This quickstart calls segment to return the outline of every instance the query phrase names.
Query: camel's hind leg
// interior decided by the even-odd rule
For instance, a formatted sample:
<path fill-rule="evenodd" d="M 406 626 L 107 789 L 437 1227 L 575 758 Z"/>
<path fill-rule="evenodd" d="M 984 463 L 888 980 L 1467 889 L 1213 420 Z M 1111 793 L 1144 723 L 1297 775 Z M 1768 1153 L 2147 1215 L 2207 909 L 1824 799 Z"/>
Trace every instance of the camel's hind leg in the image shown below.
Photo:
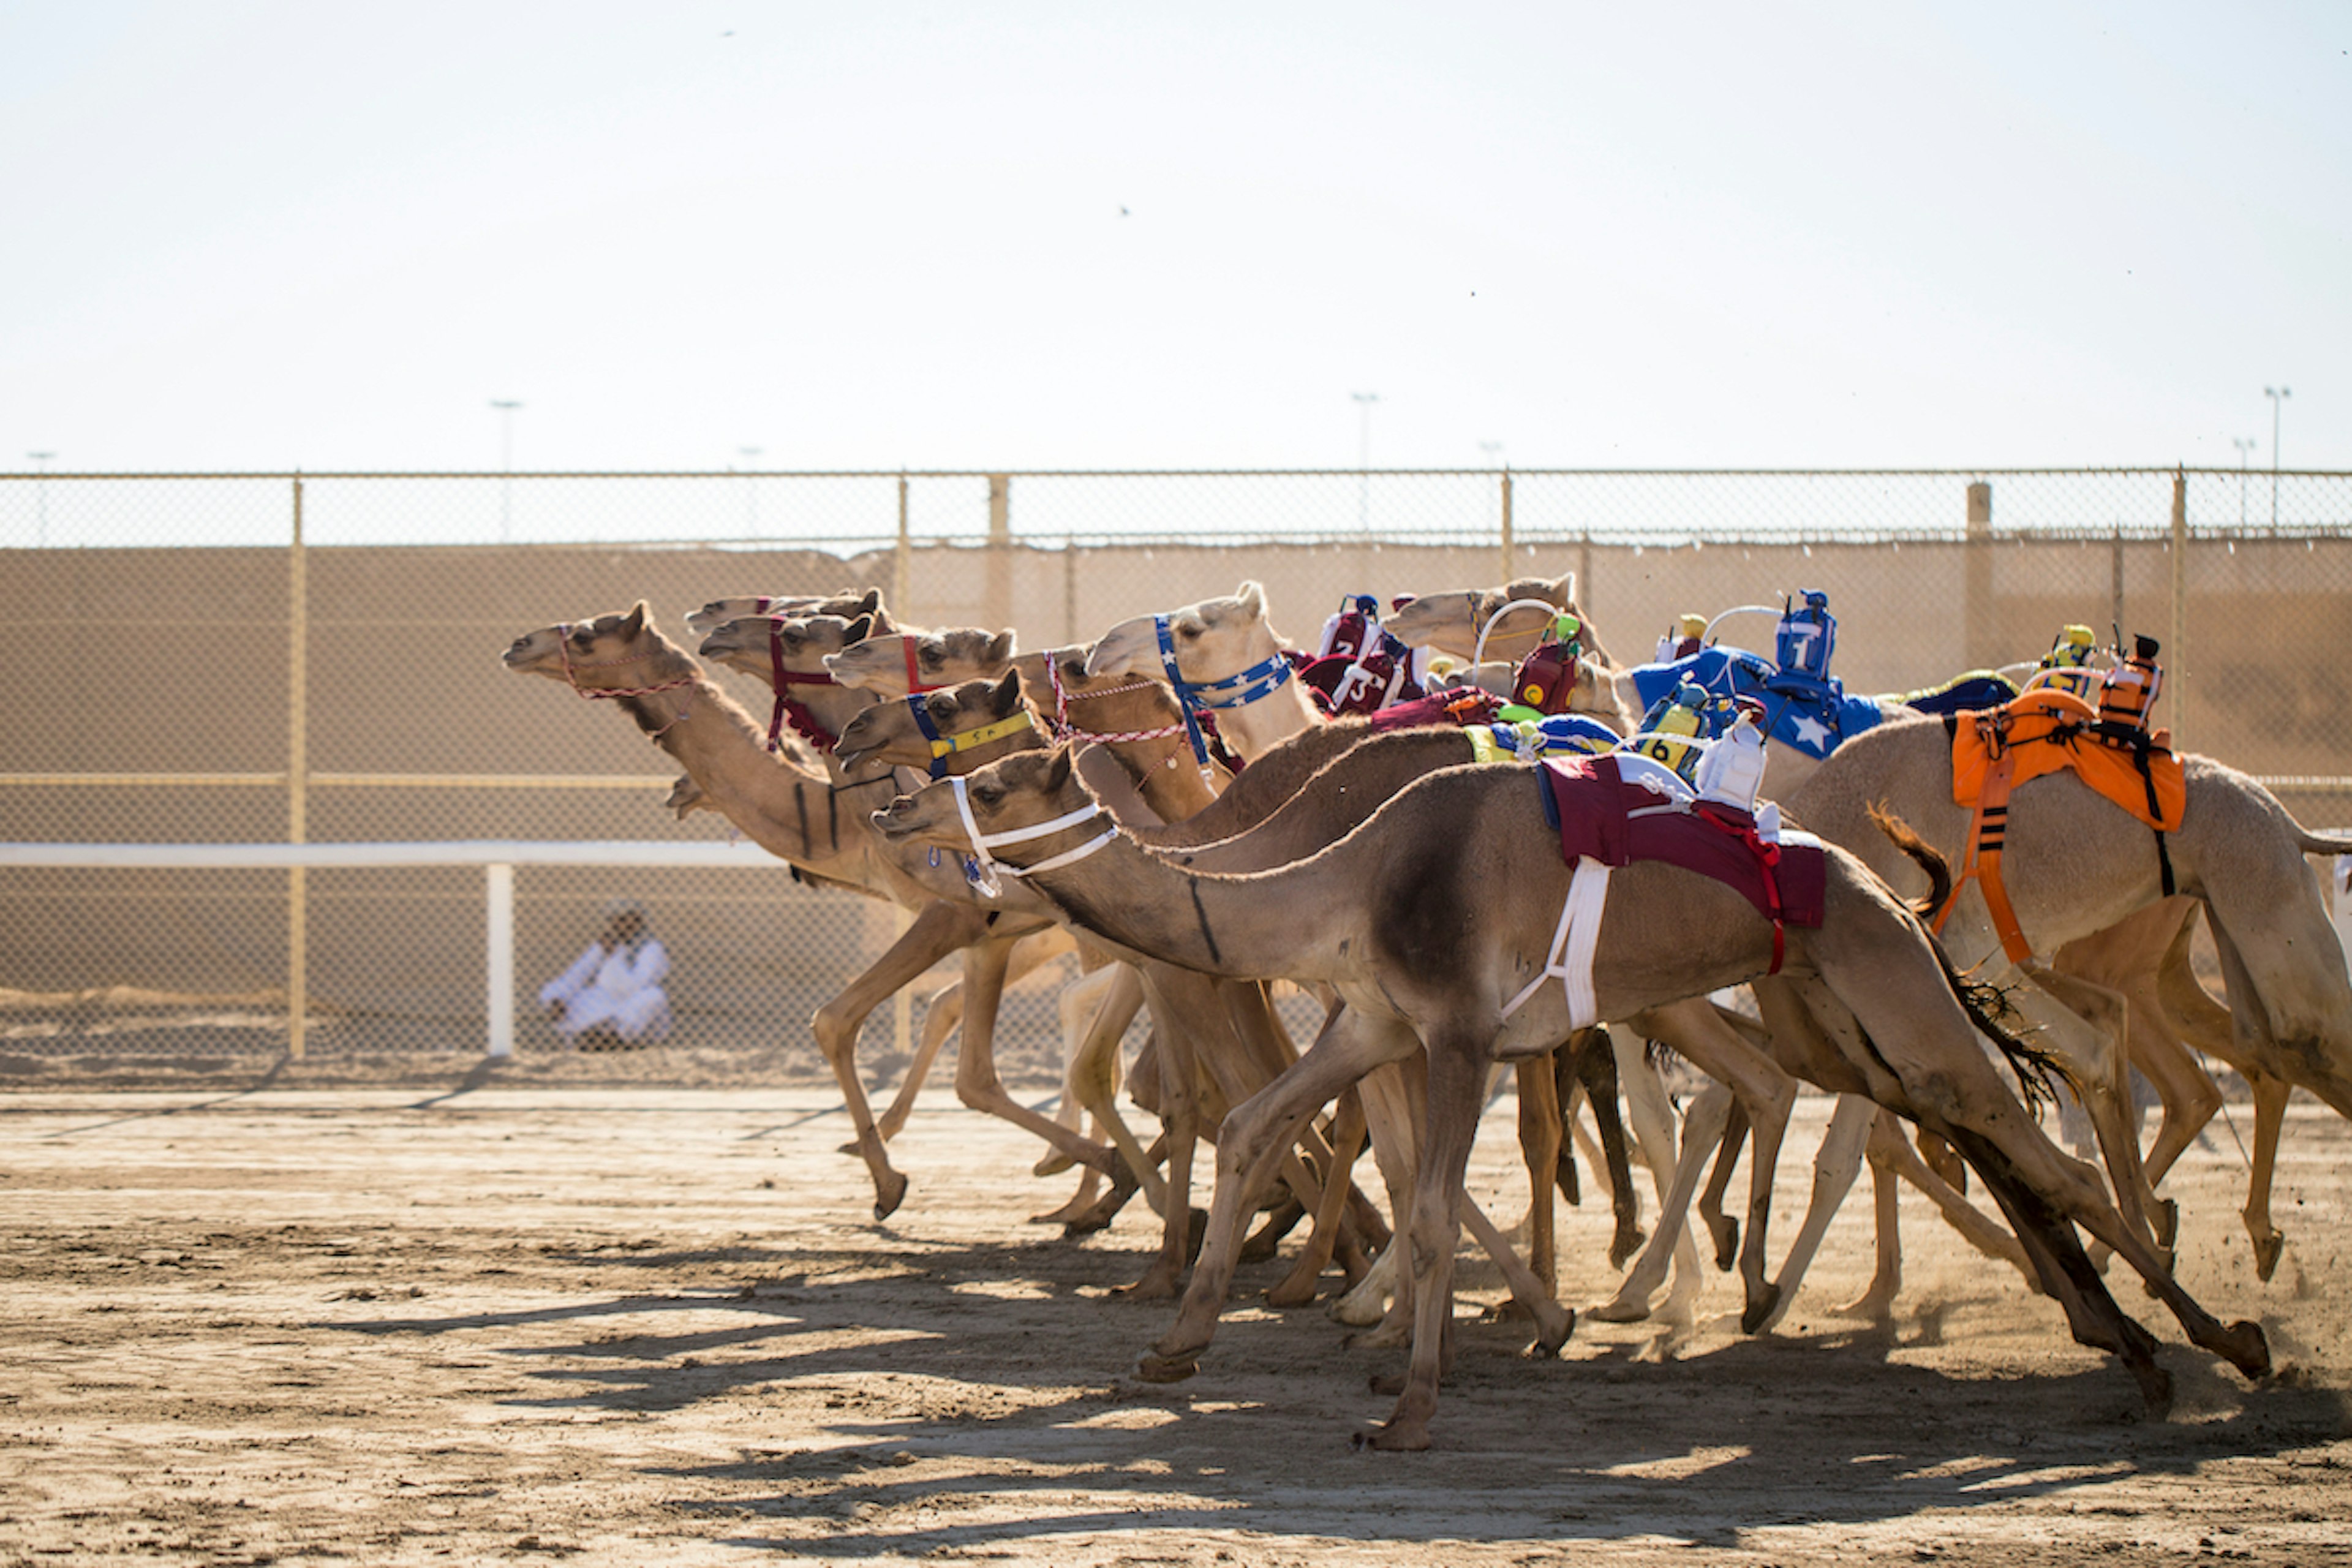
<path fill-rule="evenodd" d="M 2273 1223 L 2270 1202 L 2284 1110 L 2293 1092 L 2292 1086 L 2278 1079 L 2251 1074 L 2248 1080 L 2254 1095 L 2255 1137 L 2248 1199 L 2241 1214 L 2252 1243 L 2258 1279 L 2270 1281 L 2283 1255 L 2284 1238 Z"/>
<path fill-rule="evenodd" d="M 1551 1053 L 1516 1064 L 1519 1141 L 1531 1184 L 1528 1263 L 1549 1296 L 1557 1292 L 1558 1277 L 1553 1197 L 1564 1132 Z"/>
<path fill-rule="evenodd" d="M 993 1064 L 993 1029 L 1012 944 L 1008 939 L 991 937 L 968 946 L 964 954 L 965 1017 L 955 1086 L 961 1102 L 1024 1128 L 1068 1152 L 1076 1160 L 1108 1173 L 1117 1168 L 1119 1156 L 1113 1150 L 1087 1139 L 1019 1103 L 1003 1089 Z"/>
<path fill-rule="evenodd" d="M 1778 1297 L 1776 1309 L 1760 1327 L 1769 1331 L 1789 1309 L 1833 1217 L 1859 1173 L 1878 1107 L 1863 1095 L 1840 1094 L 1815 1158 L 1811 1194 L 1806 1215 L 1776 1279 Z"/>

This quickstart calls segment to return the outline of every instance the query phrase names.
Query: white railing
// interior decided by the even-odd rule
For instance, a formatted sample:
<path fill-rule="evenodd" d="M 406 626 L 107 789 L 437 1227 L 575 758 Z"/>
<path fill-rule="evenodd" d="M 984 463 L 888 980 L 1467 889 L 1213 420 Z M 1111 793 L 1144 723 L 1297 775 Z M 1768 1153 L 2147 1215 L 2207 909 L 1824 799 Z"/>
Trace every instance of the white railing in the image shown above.
<path fill-rule="evenodd" d="M 514 868 L 520 865 L 661 867 L 772 866 L 782 874 L 786 867 L 749 843 L 728 841 L 598 840 L 581 841 L 462 840 L 457 841 L 304 843 L 0 843 L 0 867 L 226 869 L 482 866 L 485 871 L 487 1049 L 490 1057 L 510 1057 L 514 1047 Z M 299 1060 L 304 1054 L 304 1017 L 307 1008 L 303 900 L 294 902 L 288 979 L 289 1055 Z"/>

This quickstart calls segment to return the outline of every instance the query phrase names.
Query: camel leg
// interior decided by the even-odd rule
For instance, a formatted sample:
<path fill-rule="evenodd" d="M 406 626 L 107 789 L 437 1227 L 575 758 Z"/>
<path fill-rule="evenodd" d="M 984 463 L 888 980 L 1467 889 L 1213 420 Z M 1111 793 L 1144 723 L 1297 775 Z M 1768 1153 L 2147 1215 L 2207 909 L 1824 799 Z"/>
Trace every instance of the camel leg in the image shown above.
<path fill-rule="evenodd" d="M 1056 1000 L 1056 1014 L 1064 1048 L 1062 1093 L 1054 1116 L 1056 1122 L 1075 1131 L 1080 1129 L 1087 1106 L 1078 1082 L 1090 1030 L 1102 1016 L 1110 994 L 1118 989 L 1118 965 L 1105 965 L 1080 975 L 1065 987 Z M 1048 1149 L 1033 1166 L 1033 1175 L 1045 1178 L 1072 1168 L 1072 1163 L 1059 1149 Z"/>
<path fill-rule="evenodd" d="M 1656 1073 L 1648 1063 L 1642 1040 L 1633 1031 L 1613 1024 L 1609 1030 L 1632 1137 L 1651 1173 L 1653 1188 L 1663 1205 L 1664 1193 L 1671 1187 L 1677 1163 L 1677 1142 L 1671 1103 Z M 1683 1227 L 1673 1239 L 1673 1273 L 1667 1299 L 1653 1310 L 1677 1323 L 1688 1322 L 1693 1315 L 1693 1302 L 1704 1281 L 1695 1246 Z M 1659 1224 L 1662 1233 L 1669 1223 L 1662 1209 Z"/>
<path fill-rule="evenodd" d="M 2151 1007 L 2134 1005 L 2129 1019 L 2131 1059 L 2155 1088 L 2163 1109 L 2157 1137 L 2143 1163 L 2151 1193 L 2159 1185 L 2174 1163 L 2221 1106 L 2221 1094 L 2211 1078 L 2179 1037 L 2153 1016 Z M 2176 1243 L 2179 1208 L 2173 1199 L 2157 1199 L 2151 1211 L 2158 1242 L 2168 1248 Z"/>
<path fill-rule="evenodd" d="M 1627 1137 L 1620 1108 L 1621 1099 L 1614 1043 L 1607 1028 L 1589 1029 L 1571 1042 L 1571 1050 L 1578 1079 L 1587 1091 L 1601 1147 L 1591 1161 L 1607 1183 L 1612 1208 L 1613 1230 L 1608 1258 L 1612 1268 L 1620 1268 L 1643 1245 L 1638 1191 L 1633 1184 Z"/>
<path fill-rule="evenodd" d="M 1745 1108 L 1735 1099 L 1720 1140 L 1717 1157 L 1706 1184 L 1696 1201 L 1696 1210 L 1716 1247 L 1715 1263 L 1718 1272 L 1731 1269 L 1738 1255 L 1739 1222 L 1727 1215 L 1723 1205 L 1752 1125 Z"/>
<path fill-rule="evenodd" d="M 1815 1160 L 1811 1194 L 1804 1220 L 1777 1278 L 1778 1305 L 1758 1331 L 1769 1331 L 1792 1303 L 1802 1279 L 1826 1234 L 1827 1228 L 1859 1173 L 1873 1124 L 1880 1110 L 1876 1104 L 1862 1095 L 1840 1094 Z"/>
<path fill-rule="evenodd" d="M 1597 1321 L 1636 1322 L 1649 1316 L 1651 1297 L 1685 1238 L 1687 1211 L 1708 1161 L 1719 1145 L 1734 1100 L 1729 1089 L 1714 1083 L 1695 1099 L 1684 1118 L 1681 1151 L 1669 1190 L 1661 1198 L 1659 1226 L 1643 1253 L 1612 1300 L 1588 1309 Z"/>
<path fill-rule="evenodd" d="M 1393 1022 L 1368 1020 L 1349 1008 L 1328 1020 L 1314 1046 L 1291 1068 L 1226 1117 L 1217 1149 L 1217 1181 L 1204 1244 L 1174 1322 L 1139 1363 L 1138 1376 L 1149 1382 L 1175 1382 L 1196 1372 L 1200 1355 L 1211 1342 L 1236 1267 L 1245 1222 L 1297 1129 L 1332 1099 L 1380 1063 L 1402 1060 L 1416 1047 L 1412 1031 Z"/>
<path fill-rule="evenodd" d="M 1530 1177 L 1529 1264 L 1548 1296 L 1556 1295 L 1558 1277 L 1555 1236 L 1554 1185 L 1561 1150 L 1562 1126 L 1552 1058 L 1549 1054 L 1516 1065 L 1519 1136 L 1523 1156 Z"/>
<path fill-rule="evenodd" d="M 1874 1226 L 1875 1241 L 1874 1273 L 1863 1294 L 1838 1310 L 1841 1315 L 1863 1318 L 1874 1323 L 1890 1323 L 1902 1280 L 1899 1217 L 1899 1182 L 1887 1160 L 1885 1146 L 1889 1141 L 1901 1144 L 1902 1133 L 1889 1112 L 1883 1112 L 1873 1120 L 1867 1153 L 1873 1179 Z"/>
<path fill-rule="evenodd" d="M 1365 1115 L 1360 1094 L 1352 1088 L 1340 1097 L 1338 1121 L 1332 1135 L 1333 1164 L 1323 1188 L 1323 1203 L 1318 1210 L 1308 1244 L 1291 1274 L 1267 1294 L 1270 1306 L 1295 1307 L 1312 1300 L 1323 1270 L 1328 1264 L 1338 1238 L 1350 1188 L 1349 1173 L 1364 1145 L 1366 1134 Z"/>
<path fill-rule="evenodd" d="M 2127 1053 L 2129 1013 L 2126 998 L 2113 988 L 2045 968 L 2028 971 L 2033 983 L 2055 999 L 2063 1010 L 2045 1024 L 2043 1040 L 2068 1053 L 2084 1087 L 2084 1104 L 2095 1130 L 2119 1214 L 2155 1247 L 2154 1197 L 2140 1155 L 2136 1112 L 2132 1101 Z M 2093 1037 L 2070 1050 L 2066 1042 L 2076 1019 L 2088 1026 Z M 2030 1017 L 2039 1010 L 2029 1005 L 2022 1009 Z"/>
<path fill-rule="evenodd" d="M 1118 963 L 1097 971 L 1087 980 L 1108 975 L 1092 992 L 1096 1005 L 1084 1024 L 1066 1072 L 1066 1098 L 1084 1109 L 1121 1153 L 1128 1173 L 1155 1211 L 1165 1215 L 1166 1190 L 1154 1163 L 1116 1108 L 1119 1044 L 1145 996 L 1140 976 L 1131 965 Z M 1035 1223 L 1070 1223 L 1087 1211 L 1092 1172 L 1077 1195 L 1059 1209 L 1035 1217 Z M 1052 1150 L 1045 1158 L 1066 1167 L 1059 1150 Z"/>
<path fill-rule="evenodd" d="M 1481 1207 L 1466 1193 L 1461 1197 L 1461 1221 L 1500 1268 L 1517 1309 L 1537 1325 L 1537 1337 L 1528 1349 L 1529 1356 L 1555 1356 L 1572 1332 L 1576 1315 L 1558 1302 L 1549 1287 L 1528 1263 L 1521 1259 L 1501 1230 L 1487 1217 Z"/>
<path fill-rule="evenodd" d="M 811 1024 L 818 1047 L 835 1073 L 856 1131 L 856 1147 L 869 1170 L 876 1189 L 875 1218 L 887 1218 L 903 1202 L 908 1180 L 891 1166 L 856 1069 L 855 1054 L 862 1022 L 880 1003 L 943 958 L 973 942 L 986 929 L 982 913 L 975 908 L 935 902 L 925 907 L 883 956 L 816 1012 Z"/>
<path fill-rule="evenodd" d="M 2255 1140 L 2248 1200 L 2241 1213 L 2252 1246 L 2258 1279 L 2266 1283 L 2272 1279 L 2283 1254 L 2284 1237 L 2272 1222 L 2270 1200 L 2284 1110 L 2294 1089 L 2284 1080 L 2263 1075 L 2248 1075 L 2254 1096 Z"/>
<path fill-rule="evenodd" d="M 1401 1219 L 1408 1215 L 1415 1164 L 1412 1082 L 1400 1061 L 1377 1067 L 1357 1085 L 1367 1116 L 1368 1137 L 1389 1198 L 1390 1213 Z M 1393 1233 L 1367 1275 L 1333 1304 L 1329 1313 L 1341 1323 L 1372 1331 L 1353 1342 L 1365 1347 L 1404 1342 L 1410 1330 L 1410 1279 L 1397 1265 L 1404 1237 Z"/>
<path fill-rule="evenodd" d="M 1113 1297 L 1139 1300 L 1166 1300 L 1174 1297 L 1193 1249 L 1193 1215 L 1190 1201 L 1192 1163 L 1200 1134 L 1200 1097 L 1188 1066 L 1184 1071 L 1171 1074 L 1163 1083 L 1162 1118 L 1167 1145 L 1166 1205 L 1162 1215 L 1161 1245 L 1152 1263 L 1135 1283 L 1112 1290 Z"/>
<path fill-rule="evenodd" d="M 960 1100 L 970 1108 L 992 1114 L 1030 1131 L 1070 1153 L 1075 1160 L 1109 1173 L 1119 1166 L 1116 1151 L 1090 1141 L 1019 1103 L 1003 1089 L 993 1066 L 993 1027 L 1013 943 L 1007 939 L 992 937 L 972 943 L 964 952 L 965 1020 L 955 1087 Z"/>
<path fill-rule="evenodd" d="M 1490 1032 L 1465 1028 L 1458 1022 L 1427 1043 L 1428 1107 L 1412 1212 L 1410 1252 L 1415 1302 L 1414 1331 L 1405 1385 L 1387 1420 L 1375 1430 L 1357 1435 L 1357 1444 L 1389 1450 L 1425 1450 L 1440 1379 L 1450 1351 L 1453 1306 L 1453 1273 L 1464 1194 L 1464 1175 L 1475 1137 L 1487 1071 Z"/>

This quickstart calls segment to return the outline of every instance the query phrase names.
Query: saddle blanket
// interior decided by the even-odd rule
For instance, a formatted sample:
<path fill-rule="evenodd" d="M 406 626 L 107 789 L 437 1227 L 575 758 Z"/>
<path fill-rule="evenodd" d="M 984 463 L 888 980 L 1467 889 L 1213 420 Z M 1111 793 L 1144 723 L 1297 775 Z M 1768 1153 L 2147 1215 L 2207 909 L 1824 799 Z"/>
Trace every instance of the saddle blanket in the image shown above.
<path fill-rule="evenodd" d="M 2169 731 L 2154 731 L 2146 753 L 2147 772 L 2142 773 L 2137 748 L 2100 733 L 2095 709 L 2079 698 L 2060 690 L 2037 688 L 2000 709 L 1945 718 L 1952 738 L 1953 798 L 1958 805 L 1978 805 L 1991 764 L 2005 751 L 2012 752 L 2011 788 L 2044 774 L 2072 769 L 2086 784 L 2159 833 L 2178 830 L 2185 809 L 2185 779 L 2179 758 L 2168 749 Z"/>
<path fill-rule="evenodd" d="M 1662 861 L 1706 875 L 1739 891 L 1766 919 L 1805 929 L 1822 925 L 1826 883 L 1825 857 L 1819 840 L 1793 830 L 1783 831 L 1775 842 L 1759 837 L 1752 816 L 1714 802 L 1702 802 L 1672 771 L 1643 758 L 1617 753 L 1587 758 L 1547 759 L 1539 771 L 1547 816 L 1559 830 L 1563 858 L 1571 866 L 1585 858 L 1613 868 L 1642 860 Z"/>
<path fill-rule="evenodd" d="M 1815 758 L 1825 758 L 1844 741 L 1881 723 L 1884 715 L 1875 700 L 1848 696 L 1835 677 L 1823 679 L 1783 670 L 1768 658 L 1742 649 L 1710 647 L 1677 660 L 1637 666 L 1629 672 L 1642 704 L 1648 708 L 1688 680 L 1720 698 L 1748 696 L 1764 703 L 1767 710 L 1766 736 Z"/>

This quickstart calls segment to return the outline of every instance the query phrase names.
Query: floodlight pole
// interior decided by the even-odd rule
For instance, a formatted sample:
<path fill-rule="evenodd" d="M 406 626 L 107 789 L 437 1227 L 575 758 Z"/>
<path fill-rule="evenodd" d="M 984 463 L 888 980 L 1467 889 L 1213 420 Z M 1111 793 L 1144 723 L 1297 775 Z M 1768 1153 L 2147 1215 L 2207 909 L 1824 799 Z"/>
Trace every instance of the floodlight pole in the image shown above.
<path fill-rule="evenodd" d="M 2272 509 L 2271 525 L 2275 529 L 2278 522 L 2278 492 L 2280 413 L 2284 401 L 2291 396 L 2291 389 L 2283 385 L 2277 388 L 2264 387 L 2264 395 L 2273 402 L 2273 416 Z"/>

